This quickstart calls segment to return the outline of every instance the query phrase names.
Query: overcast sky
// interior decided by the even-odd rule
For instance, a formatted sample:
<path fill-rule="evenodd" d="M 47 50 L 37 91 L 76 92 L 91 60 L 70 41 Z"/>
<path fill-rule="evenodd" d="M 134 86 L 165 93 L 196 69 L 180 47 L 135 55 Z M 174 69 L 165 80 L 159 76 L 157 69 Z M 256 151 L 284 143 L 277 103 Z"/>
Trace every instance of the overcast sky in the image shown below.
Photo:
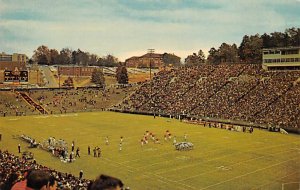
<path fill-rule="evenodd" d="M 0 0 L 0 52 L 13 53 L 13 52 L 24 53 L 31 57 L 35 49 L 42 44 L 58 50 L 68 47 L 74 50 L 79 49 L 102 56 L 112 54 L 122 61 L 129 57 L 146 53 L 148 48 L 153 48 L 158 53 L 174 53 L 184 58 L 188 55 L 201 49 L 206 52 L 212 47 L 218 48 L 223 42 L 240 44 L 242 38 L 245 34 L 250 35 L 268 33 L 276 31 L 283 32 L 286 28 L 295 27 L 300 27 L 300 0 L 214 0 L 75 0 Z"/>

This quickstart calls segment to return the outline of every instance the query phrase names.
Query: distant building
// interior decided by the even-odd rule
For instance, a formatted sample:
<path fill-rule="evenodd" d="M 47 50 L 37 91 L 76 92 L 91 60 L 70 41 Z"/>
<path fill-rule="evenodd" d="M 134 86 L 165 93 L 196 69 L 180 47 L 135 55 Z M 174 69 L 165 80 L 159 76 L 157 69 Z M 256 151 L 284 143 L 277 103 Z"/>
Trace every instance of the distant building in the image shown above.
<path fill-rule="evenodd" d="M 145 68 L 149 68 L 151 62 L 151 67 L 154 68 L 160 68 L 164 66 L 163 58 L 163 54 L 152 53 L 148 53 L 139 57 L 138 56 L 134 56 L 130 58 L 125 60 L 125 63 L 126 67 L 134 67 Z"/>
<path fill-rule="evenodd" d="M 15 53 L 11 55 L 3 52 L 1 53 L 0 54 L 0 70 L 15 70 L 15 69 L 17 66 L 18 70 L 26 70 L 26 68 L 27 56 L 25 54 L 21 54 Z"/>
<path fill-rule="evenodd" d="M 300 70 L 300 47 L 280 47 L 276 48 L 271 48 L 263 49 L 263 53 L 262 58 L 263 56 L 263 62 L 262 64 L 264 69 L 267 70 Z"/>
<path fill-rule="evenodd" d="M 71 76 L 92 76 L 93 71 L 100 67 L 94 66 L 73 66 L 67 65 L 69 66 L 59 66 L 58 68 L 58 72 L 60 75 Z"/>

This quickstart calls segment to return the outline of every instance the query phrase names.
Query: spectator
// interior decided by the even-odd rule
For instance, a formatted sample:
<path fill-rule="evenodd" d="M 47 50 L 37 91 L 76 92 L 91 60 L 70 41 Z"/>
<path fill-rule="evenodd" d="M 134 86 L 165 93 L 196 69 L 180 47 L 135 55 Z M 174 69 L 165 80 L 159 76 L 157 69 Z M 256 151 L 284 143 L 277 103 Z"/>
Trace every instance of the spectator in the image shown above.
<path fill-rule="evenodd" d="M 114 177 L 109 176 L 105 175 L 100 175 L 93 183 L 91 186 L 91 190 L 121 190 L 122 187 L 123 189 L 123 184 L 121 180 Z"/>
<path fill-rule="evenodd" d="M 82 179 L 83 175 L 83 170 L 80 170 L 79 175 L 79 179 Z"/>
<path fill-rule="evenodd" d="M 57 188 L 57 180 L 52 173 L 51 175 L 50 173 L 49 180 L 49 190 L 56 190 Z"/>
<path fill-rule="evenodd" d="M 76 178 L 76 177 L 70 174 L 66 174 L 52 170 L 50 168 L 37 164 L 32 161 L 28 161 L 24 159 L 9 153 L 6 151 L 0 151 L 0 190 L 10 190 L 12 186 L 12 190 L 23 190 L 26 188 L 27 180 L 32 169 L 45 171 L 46 173 L 50 174 L 49 185 L 50 189 L 55 189 L 57 184 L 57 189 L 63 189 L 67 187 L 70 189 L 74 189 L 75 187 L 79 187 L 79 184 L 81 184 L 82 188 L 86 188 L 90 184 L 90 180 Z M 52 175 L 56 179 L 53 183 Z"/>
<path fill-rule="evenodd" d="M 293 127 L 300 128 L 300 111 L 299 107 L 300 103 L 300 87 L 298 79 L 300 76 L 300 71 L 281 71 L 271 72 L 263 70 L 260 65 L 252 64 L 223 64 L 215 65 L 205 64 L 198 67 L 187 67 L 175 69 L 168 71 L 161 71 L 154 77 L 152 81 L 143 83 L 138 90 L 116 107 L 122 110 L 146 113 L 151 114 L 156 113 L 165 115 L 169 115 L 173 117 L 182 114 L 198 117 L 213 118 L 235 120 L 240 120 L 252 123 L 268 124 L 278 126 Z"/>
<path fill-rule="evenodd" d="M 27 179 L 27 185 L 26 187 L 36 190 L 47 190 L 49 187 L 50 174 L 48 172 L 41 170 L 35 170 L 30 173 Z"/>

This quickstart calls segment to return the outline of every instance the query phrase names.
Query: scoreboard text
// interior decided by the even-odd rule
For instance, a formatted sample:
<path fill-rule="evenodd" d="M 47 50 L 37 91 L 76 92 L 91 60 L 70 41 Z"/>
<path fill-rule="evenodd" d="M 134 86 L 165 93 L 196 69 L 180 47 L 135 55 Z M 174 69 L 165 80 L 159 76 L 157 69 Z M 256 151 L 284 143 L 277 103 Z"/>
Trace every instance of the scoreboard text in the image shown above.
<path fill-rule="evenodd" d="M 4 82 L 8 82 L 19 83 L 19 82 L 23 83 L 27 83 L 28 81 L 28 71 L 11 71 L 5 70 L 4 73 Z"/>

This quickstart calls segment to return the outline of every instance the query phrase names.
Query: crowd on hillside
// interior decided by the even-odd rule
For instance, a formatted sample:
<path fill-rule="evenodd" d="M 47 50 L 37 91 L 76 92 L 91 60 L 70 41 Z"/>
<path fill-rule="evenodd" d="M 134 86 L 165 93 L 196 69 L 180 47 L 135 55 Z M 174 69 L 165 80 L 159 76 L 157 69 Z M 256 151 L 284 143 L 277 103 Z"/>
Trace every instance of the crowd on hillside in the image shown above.
<path fill-rule="evenodd" d="M 20 116 L 37 113 L 37 111 L 33 108 L 27 104 L 23 101 L 22 100 L 21 96 L 18 95 L 12 91 L 0 91 L 0 116 L 6 116 L 11 115 L 16 116 Z"/>
<path fill-rule="evenodd" d="M 124 100 L 122 104 L 115 106 L 119 109 L 132 111 L 153 112 L 170 115 L 189 114 L 194 116 L 218 118 L 223 119 L 240 120 L 257 123 L 288 127 L 300 127 L 300 111 L 299 107 L 300 103 L 300 85 L 298 81 L 300 75 L 300 71 L 266 71 L 261 68 L 261 65 L 251 64 L 222 64 L 218 65 L 203 65 L 196 67 L 188 67 L 159 72 L 153 79 L 151 83 L 149 82 L 144 83 L 133 95 Z"/>
<path fill-rule="evenodd" d="M 73 112 L 77 109 L 84 111 L 88 109 L 96 109 L 97 103 L 97 101 L 105 101 L 107 97 L 108 98 L 106 93 L 102 90 L 86 89 L 79 89 L 81 90 L 73 89 L 64 89 L 60 90 L 52 90 L 42 91 L 38 90 L 29 92 L 29 96 L 35 98 L 33 99 L 37 99 L 39 104 L 43 105 L 46 109 L 53 111 L 57 111 L 61 113 Z"/>
<path fill-rule="evenodd" d="M 127 96 L 135 87 L 127 87 L 125 86 L 121 88 L 117 87 L 111 87 L 104 89 L 89 88 L 67 89 L 43 89 L 33 90 L 29 89 L 24 91 L 37 105 L 41 105 L 49 114 L 62 114 L 66 113 L 88 111 L 103 110 L 110 107 L 119 102 Z M 39 114 L 39 112 L 32 106 L 27 103 L 21 96 L 14 92 L 10 91 L 4 91 L 0 93 L 0 116 L 19 116 L 35 114 Z"/>

